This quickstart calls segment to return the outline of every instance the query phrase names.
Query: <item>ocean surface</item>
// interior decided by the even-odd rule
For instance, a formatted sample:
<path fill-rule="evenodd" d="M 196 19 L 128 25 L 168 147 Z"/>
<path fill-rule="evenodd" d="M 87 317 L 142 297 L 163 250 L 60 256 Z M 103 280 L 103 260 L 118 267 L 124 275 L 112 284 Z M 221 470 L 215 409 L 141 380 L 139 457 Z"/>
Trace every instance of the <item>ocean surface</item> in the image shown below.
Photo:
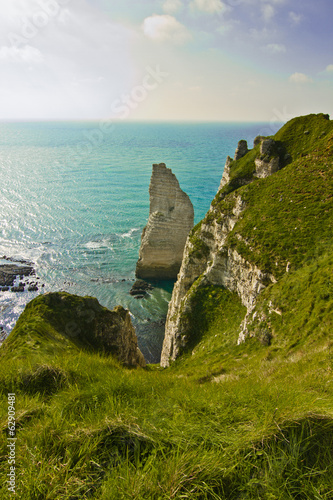
<path fill-rule="evenodd" d="M 134 280 L 142 229 L 147 222 L 149 211 L 149 195 L 148 190 L 153 163 L 165 163 L 178 178 L 181 188 L 190 196 L 195 212 L 195 223 L 202 219 L 218 189 L 227 155 L 233 156 L 239 139 L 246 139 L 250 148 L 256 135 L 272 135 L 280 125 L 257 123 L 210 123 L 199 124 L 177 123 L 116 123 L 105 132 L 98 122 L 36 122 L 30 123 L 0 123 L 0 257 L 31 261 L 43 286 L 36 292 L 0 292 L 0 323 L 6 335 L 10 332 L 26 303 L 40 293 L 62 290 L 81 295 L 96 296 L 101 304 L 109 308 L 120 304 L 130 310 L 137 332 L 139 344 L 148 362 L 158 362 L 163 336 L 163 324 L 172 290 L 173 283 L 156 283 L 150 297 L 138 300 L 128 294 Z"/>

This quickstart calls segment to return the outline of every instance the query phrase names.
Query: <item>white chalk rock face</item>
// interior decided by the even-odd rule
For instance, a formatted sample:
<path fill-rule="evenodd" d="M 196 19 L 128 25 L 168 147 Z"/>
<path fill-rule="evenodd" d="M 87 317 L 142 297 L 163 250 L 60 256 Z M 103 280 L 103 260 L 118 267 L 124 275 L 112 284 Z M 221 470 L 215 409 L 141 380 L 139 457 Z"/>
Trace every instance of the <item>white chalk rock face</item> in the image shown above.
<path fill-rule="evenodd" d="M 181 190 L 177 178 L 164 163 L 154 164 L 149 188 L 150 202 L 150 209 L 148 222 L 142 233 L 141 244 L 136 270 L 136 278 L 147 279 L 177 279 L 177 275 L 180 269 L 185 245 L 188 234 L 193 227 L 194 219 L 194 213 L 193 206 L 187 194 Z"/>

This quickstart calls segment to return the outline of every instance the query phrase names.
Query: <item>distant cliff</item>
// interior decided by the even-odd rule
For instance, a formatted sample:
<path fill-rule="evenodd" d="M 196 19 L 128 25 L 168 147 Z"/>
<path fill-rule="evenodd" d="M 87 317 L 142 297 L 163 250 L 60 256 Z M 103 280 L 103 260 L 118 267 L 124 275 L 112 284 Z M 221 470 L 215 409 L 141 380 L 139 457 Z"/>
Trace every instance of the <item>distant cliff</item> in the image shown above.
<path fill-rule="evenodd" d="M 219 190 L 206 216 L 191 232 L 186 244 L 181 269 L 169 306 L 164 343 L 161 358 L 161 365 L 166 366 L 195 343 L 195 335 L 203 335 L 204 331 L 193 333 L 203 313 L 205 306 L 205 289 L 208 295 L 211 286 L 218 286 L 235 295 L 245 308 L 243 316 L 239 318 L 238 342 L 242 342 L 249 335 L 256 335 L 268 343 L 276 335 L 269 315 L 281 315 L 280 309 L 269 295 L 278 281 L 294 272 L 321 252 L 327 251 L 327 247 L 332 241 L 332 204 L 330 200 L 332 193 L 332 123 L 327 115 L 320 114 L 297 118 L 288 123 L 272 138 L 257 137 L 250 152 L 245 141 L 240 141 L 233 160 L 228 156 Z M 258 298 L 266 288 L 268 290 L 265 304 L 258 305 Z M 197 303 L 200 294 L 201 313 Z M 227 316 L 228 312 L 221 310 L 219 314 Z"/>
<path fill-rule="evenodd" d="M 150 208 L 147 226 L 143 230 L 138 262 L 136 268 L 136 277 L 144 279 L 176 279 L 181 265 L 186 238 L 193 227 L 194 213 L 192 204 L 187 194 L 181 190 L 177 178 L 165 164 L 154 164 L 149 188 L 150 202 Z"/>

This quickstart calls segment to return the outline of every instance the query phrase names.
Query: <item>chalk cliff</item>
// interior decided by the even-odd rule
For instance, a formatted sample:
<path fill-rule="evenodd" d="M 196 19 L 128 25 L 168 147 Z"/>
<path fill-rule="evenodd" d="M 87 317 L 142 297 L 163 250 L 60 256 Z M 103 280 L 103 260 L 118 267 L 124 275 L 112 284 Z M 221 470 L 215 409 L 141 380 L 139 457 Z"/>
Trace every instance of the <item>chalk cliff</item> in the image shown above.
<path fill-rule="evenodd" d="M 296 160 L 304 158 L 304 193 L 308 192 L 309 183 L 321 183 L 319 188 L 324 192 L 326 186 L 316 173 L 308 180 L 309 171 L 306 164 L 308 153 L 317 158 L 318 140 L 325 136 L 332 125 L 326 115 L 310 115 L 288 123 L 272 138 L 256 137 L 252 151 L 248 151 L 246 141 L 239 142 L 234 158 L 227 158 L 219 190 L 205 218 L 191 231 L 186 243 L 182 264 L 169 306 L 160 364 L 165 368 L 193 343 L 193 313 L 198 296 L 202 297 L 204 289 L 210 286 L 219 286 L 238 296 L 245 309 L 244 317 L 239 319 L 238 342 L 242 342 L 249 333 L 249 323 L 267 316 L 255 312 L 259 296 L 267 288 L 275 285 L 282 276 L 299 265 L 307 251 L 308 239 L 299 231 L 300 227 L 308 228 L 310 218 L 319 227 L 316 207 L 305 216 L 304 212 L 313 202 L 312 198 L 305 203 L 301 199 L 299 212 L 293 213 L 288 204 L 295 210 L 293 201 L 297 197 L 302 177 Z M 270 301 L 266 309 L 276 315 L 281 313 Z M 330 237 L 323 221 L 322 231 L 326 239 Z M 267 320 L 265 337 L 270 338 L 269 324 Z M 281 175 L 273 181 L 273 176 L 277 175 L 282 168 Z M 299 233 L 302 237 L 296 244 L 295 239 Z"/>
<path fill-rule="evenodd" d="M 153 164 L 152 174 L 149 188 L 150 202 L 150 209 L 148 222 L 142 233 L 141 245 L 136 270 L 136 278 L 149 279 L 176 279 L 181 265 L 186 238 L 193 227 L 194 213 L 192 204 L 187 194 L 181 190 L 177 178 L 165 164 Z"/>
<path fill-rule="evenodd" d="M 249 313 L 253 310 L 258 294 L 269 284 L 277 281 L 273 274 L 262 272 L 258 266 L 249 262 L 240 255 L 236 249 L 231 248 L 226 245 L 227 239 L 241 215 L 246 205 L 239 194 L 233 193 L 229 196 L 230 212 L 218 216 L 216 209 L 212 206 L 197 231 L 193 231 L 187 241 L 182 264 L 169 306 L 166 324 L 164 340 L 161 357 L 161 366 L 168 366 L 170 362 L 176 359 L 188 341 L 189 334 L 187 326 L 188 317 L 191 313 L 192 303 L 192 293 L 199 287 L 203 287 L 209 284 L 222 286 L 233 292 L 237 293 Z"/>

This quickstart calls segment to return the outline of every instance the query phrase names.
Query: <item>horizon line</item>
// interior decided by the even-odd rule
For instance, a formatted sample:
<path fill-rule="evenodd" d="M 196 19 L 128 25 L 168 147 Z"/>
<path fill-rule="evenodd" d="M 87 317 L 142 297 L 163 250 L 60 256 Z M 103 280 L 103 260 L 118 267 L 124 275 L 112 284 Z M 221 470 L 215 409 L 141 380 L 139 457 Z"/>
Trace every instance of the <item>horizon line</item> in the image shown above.
<path fill-rule="evenodd" d="M 174 119 L 145 119 L 147 120 L 139 119 L 135 120 L 99 118 L 26 118 L 0 118 L 0 124 L 13 123 L 102 123 L 106 122 L 116 124 L 126 123 L 135 124 L 178 124 L 211 124 L 234 123 L 271 123 L 272 120 L 252 120 L 246 119 L 242 120 L 238 119 L 234 119 L 230 120 L 226 119 L 216 120 L 208 120 L 204 119 L 200 120 Z M 283 121 L 274 121 L 274 125 L 286 123 Z"/>

